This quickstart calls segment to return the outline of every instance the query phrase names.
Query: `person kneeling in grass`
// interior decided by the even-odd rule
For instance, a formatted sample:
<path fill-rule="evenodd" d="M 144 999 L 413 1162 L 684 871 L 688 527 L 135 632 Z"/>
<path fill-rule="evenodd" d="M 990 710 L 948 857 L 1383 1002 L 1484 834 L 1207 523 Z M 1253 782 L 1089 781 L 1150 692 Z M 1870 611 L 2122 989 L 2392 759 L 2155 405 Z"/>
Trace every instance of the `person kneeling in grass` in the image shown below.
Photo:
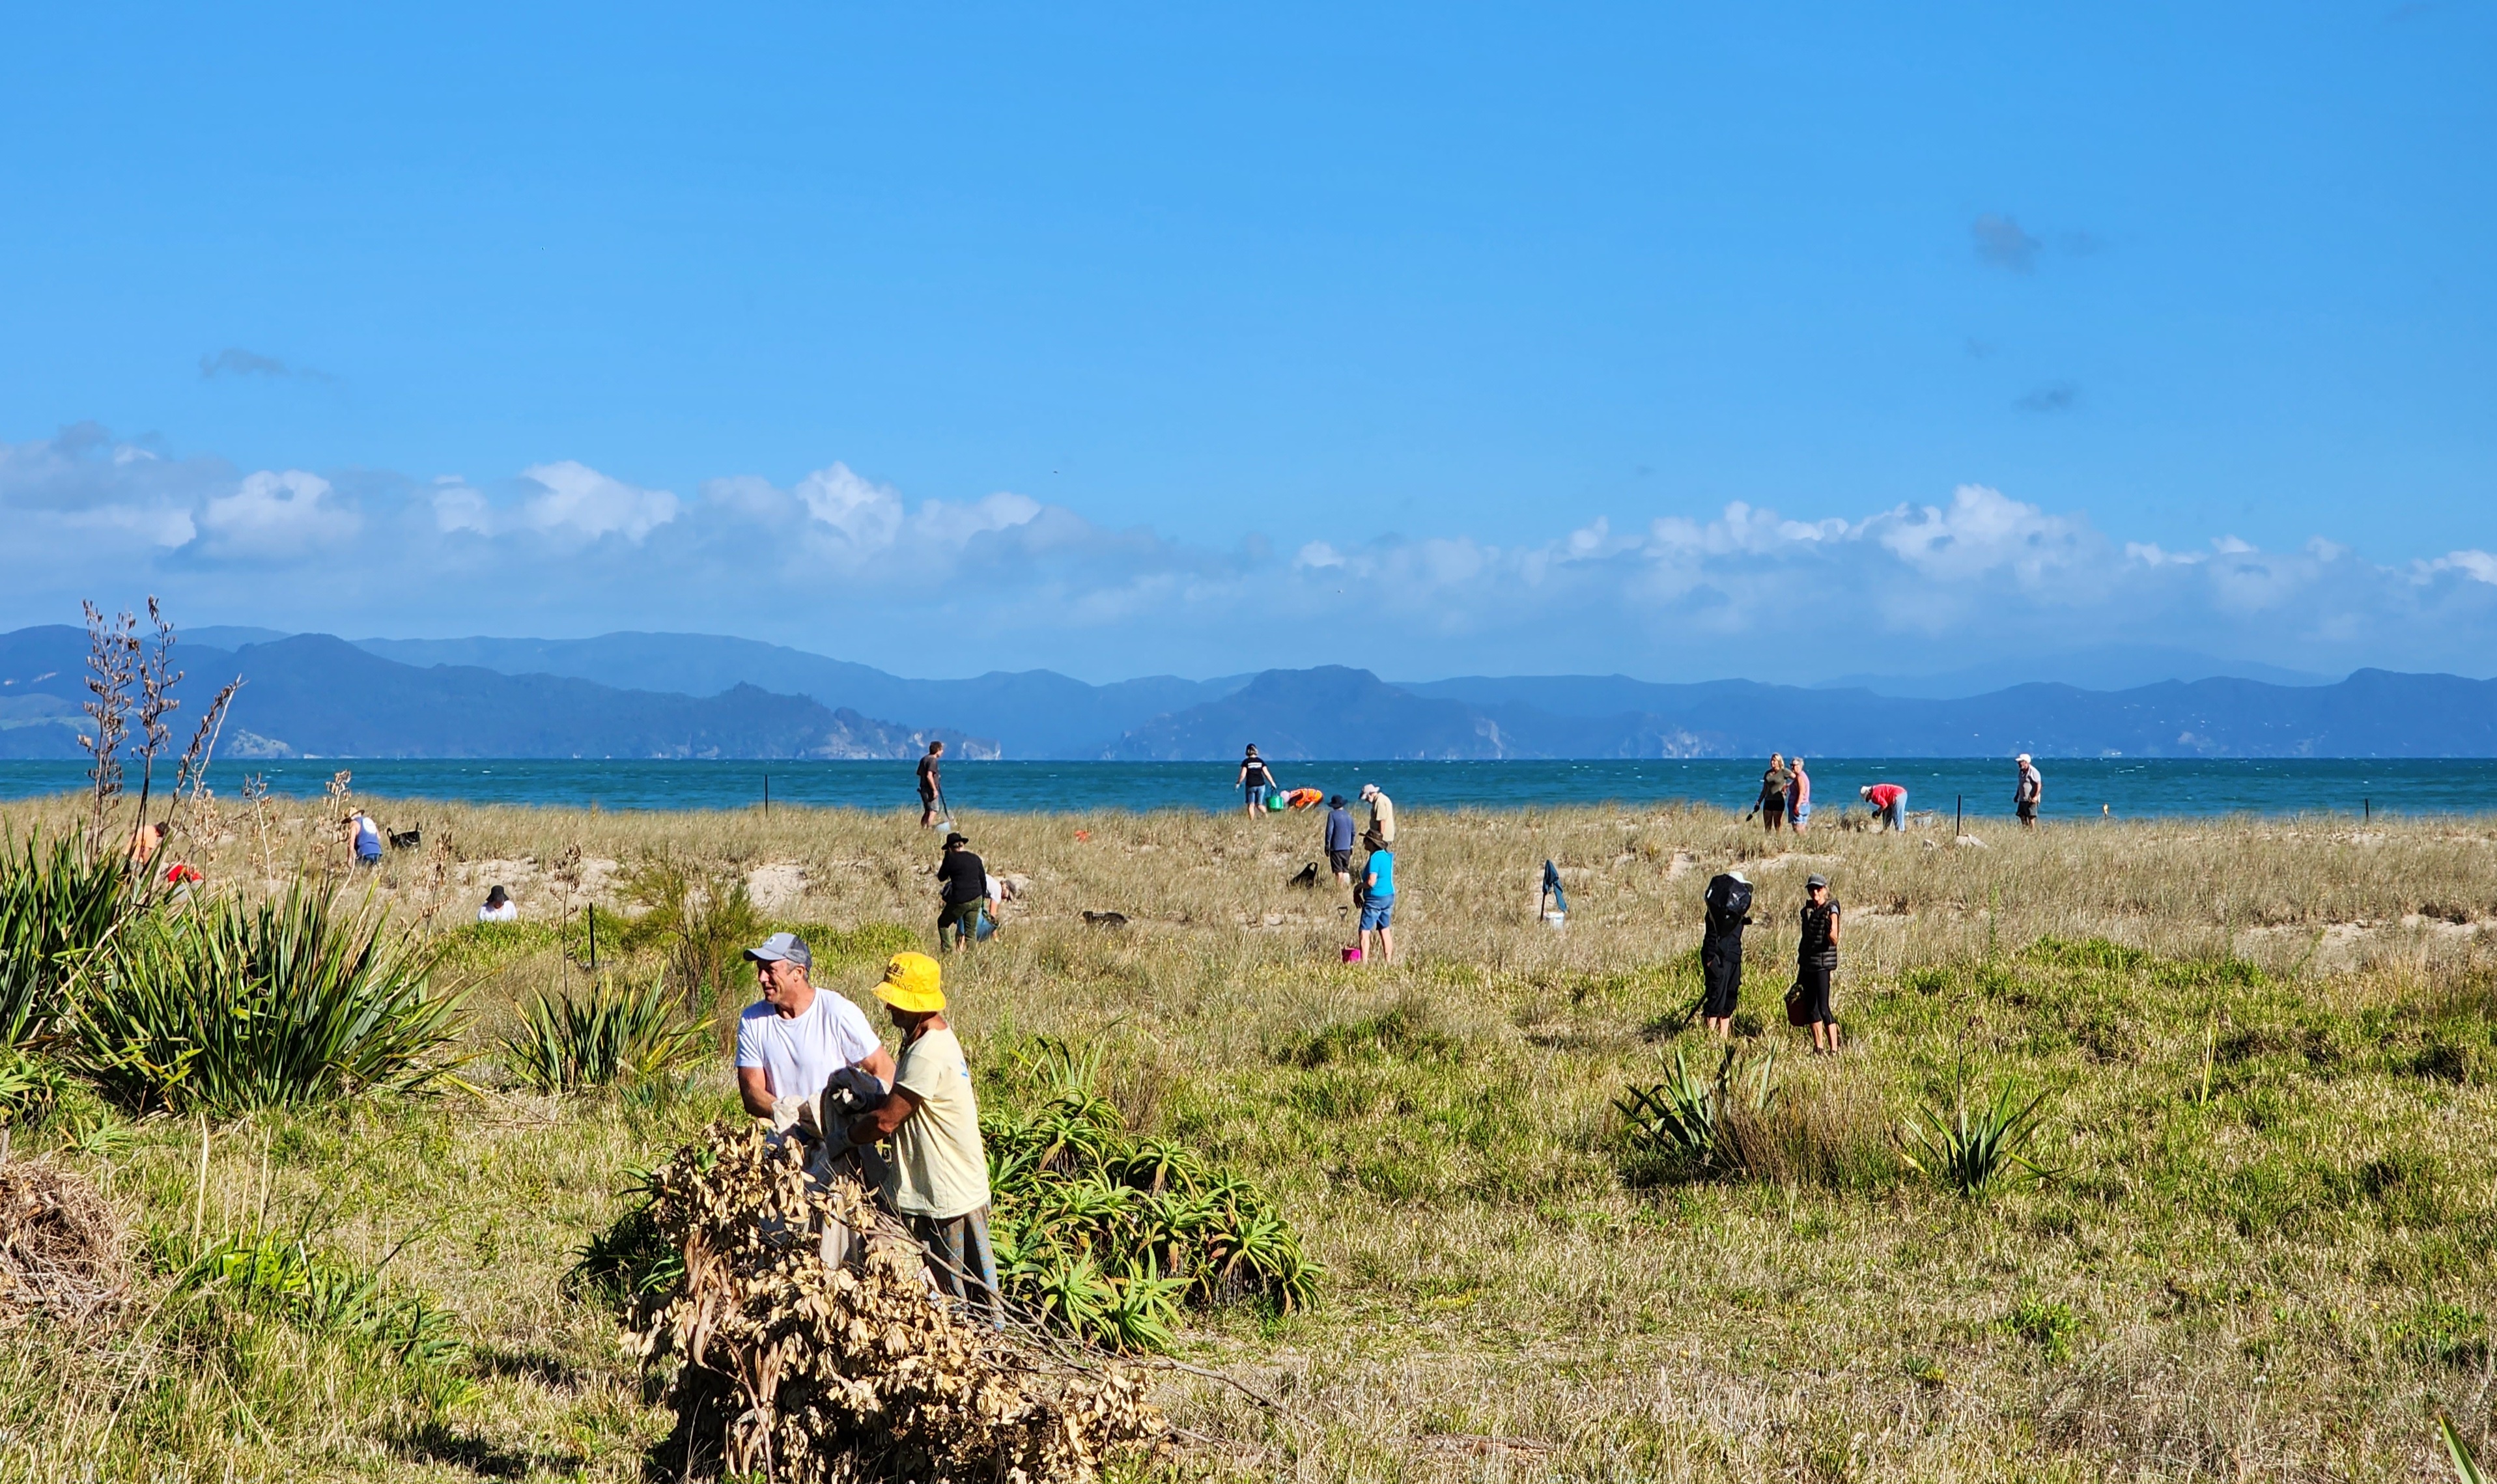
<path fill-rule="evenodd" d="M 1393 964 L 1392 916 L 1395 903 L 1394 855 L 1374 830 L 1365 839 L 1372 849 L 1363 868 L 1358 938 L 1363 963 L 1369 962 L 1372 932 L 1377 933 L 1380 962 Z"/>
<path fill-rule="evenodd" d="M 940 966 L 924 953 L 895 954 L 875 991 L 903 1038 L 891 1097 L 854 1121 L 850 1141 L 863 1147 L 889 1138 L 893 1145 L 882 1189 L 884 1203 L 903 1219 L 923 1248 L 936 1286 L 1001 1329 L 1004 1323 L 990 1232 L 991 1197 L 974 1092 L 962 1046 L 945 1020 Z"/>

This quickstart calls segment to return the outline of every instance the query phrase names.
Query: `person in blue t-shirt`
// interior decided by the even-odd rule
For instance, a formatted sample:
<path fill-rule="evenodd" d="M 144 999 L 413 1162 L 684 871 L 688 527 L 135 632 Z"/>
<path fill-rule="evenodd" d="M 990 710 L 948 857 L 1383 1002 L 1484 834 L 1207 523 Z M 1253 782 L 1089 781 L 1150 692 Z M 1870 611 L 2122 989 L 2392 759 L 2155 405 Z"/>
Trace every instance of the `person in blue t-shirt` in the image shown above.
<path fill-rule="evenodd" d="M 1375 931 L 1378 938 L 1379 962 L 1393 963 L 1392 913 L 1395 904 L 1394 855 L 1375 835 L 1371 838 L 1373 847 L 1363 868 L 1364 889 L 1360 897 L 1359 942 L 1363 963 L 1370 962 L 1371 937 Z"/>
<path fill-rule="evenodd" d="M 1332 871 L 1341 886 L 1351 885 L 1351 854 L 1356 838 L 1355 824 L 1346 806 L 1347 801 L 1339 792 L 1328 800 L 1329 808 L 1324 823 L 1323 846 Z"/>

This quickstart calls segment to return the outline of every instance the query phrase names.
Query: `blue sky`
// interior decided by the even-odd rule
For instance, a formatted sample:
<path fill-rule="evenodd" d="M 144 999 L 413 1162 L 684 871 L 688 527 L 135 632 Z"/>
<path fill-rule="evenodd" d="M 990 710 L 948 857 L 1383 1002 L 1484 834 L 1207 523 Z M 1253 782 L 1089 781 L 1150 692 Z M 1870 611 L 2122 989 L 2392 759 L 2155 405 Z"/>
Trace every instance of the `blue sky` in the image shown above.
<path fill-rule="evenodd" d="M 1953 666 L 2102 643 L 2158 643 L 2318 671 L 2369 663 L 2483 673 L 2497 622 L 2496 14 L 2461 2 L 2330 7 L 1522 8 L 798 8 L 213 12 L 63 7 L 16 18 L 0 77 L 0 625 L 163 592 L 192 620 L 398 635 L 680 628 L 750 634 L 926 675 L 1041 664 L 1090 677 L 1342 661 L 1415 677 L 1490 669 L 1782 677 Z"/>

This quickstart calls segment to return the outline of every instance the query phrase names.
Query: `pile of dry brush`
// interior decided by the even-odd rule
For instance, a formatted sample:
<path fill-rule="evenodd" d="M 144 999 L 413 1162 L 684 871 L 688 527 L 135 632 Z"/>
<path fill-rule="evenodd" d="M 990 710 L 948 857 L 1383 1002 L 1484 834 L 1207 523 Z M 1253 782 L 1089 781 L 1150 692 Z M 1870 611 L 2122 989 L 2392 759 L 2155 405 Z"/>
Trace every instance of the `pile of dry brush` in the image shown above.
<path fill-rule="evenodd" d="M 1085 1481 L 1097 1477 L 1104 1459 L 1122 1447 L 1157 1444 L 1171 1435 L 1135 1371 L 1104 1362 L 1071 1360 L 1043 1341 L 980 1327 L 932 1293 L 916 1245 L 876 1228 L 856 1187 L 809 1180 L 801 1152 L 753 1128 L 719 1125 L 650 1177 L 648 1214 L 662 1237 L 683 1256 L 681 1277 L 639 1305 L 632 1339 L 647 1362 L 676 1361 L 668 1396 L 688 1452 L 707 1453 L 716 1437 L 722 1472 L 795 1484 L 838 1484 L 866 1479 Z M 826 1265 L 820 1234 L 835 1222 L 870 1233 L 852 1262 Z"/>
<path fill-rule="evenodd" d="M 12 1325 L 38 1311 L 63 1323 L 83 1323 L 118 1308 L 128 1293 L 130 1279 L 120 1225 L 103 1198 L 81 1178 L 43 1161 L 7 1158 L 0 1152 L 0 1327 Z"/>

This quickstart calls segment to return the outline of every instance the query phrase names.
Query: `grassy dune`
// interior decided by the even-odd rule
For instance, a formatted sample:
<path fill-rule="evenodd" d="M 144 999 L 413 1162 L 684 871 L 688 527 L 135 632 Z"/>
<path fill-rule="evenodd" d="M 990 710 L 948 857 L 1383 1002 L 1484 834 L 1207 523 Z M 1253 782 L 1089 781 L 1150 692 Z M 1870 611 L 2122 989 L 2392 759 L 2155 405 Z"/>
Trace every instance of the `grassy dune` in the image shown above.
<path fill-rule="evenodd" d="M 2497 973 L 2480 931 L 2497 913 L 2497 823 L 2306 821 L 1972 828 L 1984 843 L 1828 832 L 1770 838 L 1713 809 L 1435 813 L 1407 804 L 1395 967 L 1342 966 L 1343 898 L 1283 885 L 1315 851 L 1317 822 L 1202 815 L 963 818 L 993 870 L 1030 877 L 1000 939 L 948 965 L 956 1018 L 992 1101 L 1017 1099 L 1012 1055 L 1044 1034 L 1106 1048 L 1102 1087 L 1136 1129 L 1186 1139 L 1264 1184 L 1330 1271 L 1313 1312 L 1222 1311 L 1184 1335 L 1181 1358 L 1229 1373 L 1280 1406 L 1175 1373 L 1163 1401 L 1201 1442 L 1157 1468 L 1181 1476 L 1318 1479 L 2422 1479 L 2441 1467 L 2432 1419 L 2445 1410 L 2476 1440 L 2488 1431 L 2497 1238 Z M 18 1139 L 91 1176 L 129 1217 L 148 1265 L 136 1305 L 110 1332 L 0 1332 L 0 1479 L 108 1478 L 636 1478 L 666 1425 L 616 1346 L 612 1312 L 564 1289 L 570 1250 L 616 1216 L 618 1186 L 731 1105 L 717 1066 L 682 1096 L 544 1098 L 504 1088 L 493 1046 L 527 994 L 565 982 L 592 901 L 614 963 L 625 871 L 657 856 L 744 877 L 764 917 L 835 931 L 900 922 L 932 944 L 934 846 L 899 813 L 628 815 L 407 804 L 375 811 L 427 837 L 366 881 L 409 927 L 455 937 L 446 961 L 469 987 L 477 1092 L 216 1124 L 121 1121 L 84 1097 Z M 1760 888 L 1740 1042 L 1753 1059 L 1776 1048 L 1784 1178 L 1714 1178 L 1638 1157 L 1613 1099 L 1708 1047 L 1679 1020 L 1695 994 L 1697 898 L 1710 871 L 1740 861 Z M 465 1358 L 419 1368 L 344 1338 L 181 1303 L 168 1280 L 194 1236 L 281 1226 L 319 1250 L 449 1310 Z M 1969 1201 L 1902 1165 L 1889 1131 L 1949 1096 L 1959 1067 L 1979 1091 L 2007 1080 L 2047 1095 L 2034 1157 L 2053 1172 Z M 1778 1012 L 1805 872 L 1827 873 L 1849 915 L 1837 997 L 1849 1052 L 1816 1062 Z M 229 806 L 213 839 L 176 843 L 216 887 L 256 891 L 299 862 L 343 864 L 302 806 L 274 804 L 265 821 Z M 484 935 L 462 925 L 491 881 L 512 887 L 529 925 Z M 1543 860 L 1563 865 L 1574 910 L 1565 932 L 1532 921 Z M 869 1004 L 872 934 L 817 978 Z M 48 811 L 25 805 L 0 813 L 20 834 Z M 1125 929 L 1087 927 L 1084 909 L 1125 912 Z"/>

